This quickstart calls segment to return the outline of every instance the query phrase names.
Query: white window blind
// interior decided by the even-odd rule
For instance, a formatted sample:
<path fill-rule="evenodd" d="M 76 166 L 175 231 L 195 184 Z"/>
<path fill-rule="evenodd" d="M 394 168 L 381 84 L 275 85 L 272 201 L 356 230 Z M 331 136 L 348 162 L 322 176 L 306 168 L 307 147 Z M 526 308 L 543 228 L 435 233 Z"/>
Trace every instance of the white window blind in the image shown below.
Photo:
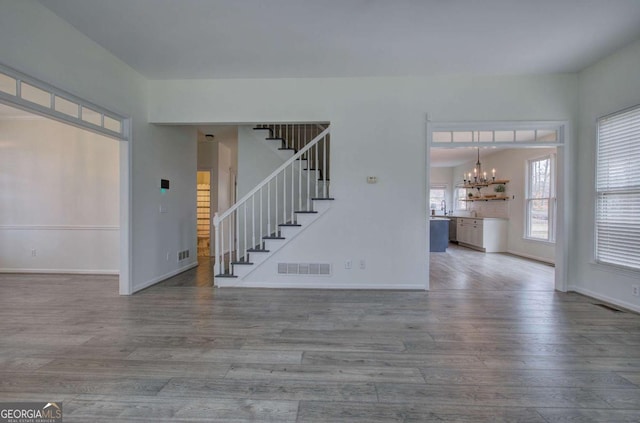
<path fill-rule="evenodd" d="M 596 261 L 640 270 L 640 105 L 636 107 L 602 118 L 598 122 L 598 143 L 596 177 L 597 202 L 596 207 Z"/>

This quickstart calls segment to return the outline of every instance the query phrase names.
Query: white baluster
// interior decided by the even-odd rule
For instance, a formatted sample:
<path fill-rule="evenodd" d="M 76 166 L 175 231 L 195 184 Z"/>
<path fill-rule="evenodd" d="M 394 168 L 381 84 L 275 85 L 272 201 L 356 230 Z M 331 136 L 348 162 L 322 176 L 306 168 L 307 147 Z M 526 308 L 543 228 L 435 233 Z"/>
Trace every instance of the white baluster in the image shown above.
<path fill-rule="evenodd" d="M 233 246 L 232 241 L 233 233 L 232 222 L 233 218 L 233 214 L 232 214 L 228 216 L 229 236 L 229 243 L 228 248 L 229 260 L 227 266 L 227 272 L 225 273 L 231 274 L 231 266 Z"/>
<path fill-rule="evenodd" d="M 221 270 L 220 263 L 220 240 L 221 236 L 220 229 L 220 224 L 217 211 L 213 217 L 215 236 L 215 245 L 214 243 L 215 251 L 214 258 L 215 262 L 214 269 L 214 275 L 220 274 Z"/>
<path fill-rule="evenodd" d="M 302 210 L 302 161 L 301 156 L 298 161 L 299 172 L 298 173 L 298 188 L 299 188 L 298 192 L 299 196 L 298 203 L 298 210 Z M 294 161 L 294 165 L 295 167 L 295 163 Z"/>
<path fill-rule="evenodd" d="M 291 165 L 291 222 L 293 223 L 294 218 L 295 196 L 295 178 L 294 180 L 295 174 L 295 160 Z"/>
<path fill-rule="evenodd" d="M 243 237 L 243 251 L 244 255 L 243 256 L 245 262 L 247 259 L 247 202 L 244 203 L 243 212 L 243 232 L 244 230 Z M 239 258 L 238 261 L 240 261 Z"/>
<path fill-rule="evenodd" d="M 271 234 L 271 205 L 270 207 L 271 201 L 271 182 L 270 180 L 267 184 L 267 234 Z M 260 236 L 264 236 L 264 233 L 263 235 Z"/>
<path fill-rule="evenodd" d="M 323 190 L 323 196 L 324 198 L 328 198 L 327 187 L 327 170 L 326 153 L 327 137 L 326 134 L 322 141 L 323 143 L 323 164 L 322 168 Z"/>
<path fill-rule="evenodd" d="M 283 181 L 282 186 L 283 196 L 282 194 L 283 200 L 283 223 L 286 223 L 287 215 L 286 217 L 287 211 L 286 198 L 287 194 L 286 185 L 286 168 L 284 168 L 283 171 Z"/>
<path fill-rule="evenodd" d="M 275 216 L 274 231 L 277 232 L 278 228 L 278 204 L 279 206 L 278 199 L 278 175 L 276 175 L 274 179 L 275 181 L 275 202 L 274 200 L 275 208 Z M 271 236 L 271 232 L 270 231 L 269 236 Z"/>
<path fill-rule="evenodd" d="M 235 211 L 235 225 L 236 229 L 235 246 L 236 255 L 234 261 L 239 261 L 240 255 L 240 230 L 239 213 L 239 209 Z"/>
<path fill-rule="evenodd" d="M 315 187 L 315 197 L 318 198 L 318 174 L 317 176 L 318 168 L 318 143 L 316 143 L 313 148 L 314 148 L 314 159 L 315 163 L 313 175 Z"/>

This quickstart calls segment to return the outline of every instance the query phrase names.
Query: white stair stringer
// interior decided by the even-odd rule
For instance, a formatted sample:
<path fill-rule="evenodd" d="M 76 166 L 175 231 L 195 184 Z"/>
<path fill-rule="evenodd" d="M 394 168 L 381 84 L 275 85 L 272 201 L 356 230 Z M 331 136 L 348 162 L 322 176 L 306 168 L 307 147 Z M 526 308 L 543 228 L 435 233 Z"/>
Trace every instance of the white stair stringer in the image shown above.
<path fill-rule="evenodd" d="M 331 200 L 312 200 L 315 213 L 296 213 L 297 223 L 301 226 L 280 226 L 280 232 L 281 236 L 286 239 L 264 239 L 264 248 L 269 252 L 250 252 L 249 255 L 251 264 L 233 265 L 233 271 L 235 278 L 218 278 L 214 279 L 215 287 L 236 287 L 243 286 L 243 279 L 263 264 L 269 261 L 274 254 L 292 240 L 302 233 L 331 208 Z"/>

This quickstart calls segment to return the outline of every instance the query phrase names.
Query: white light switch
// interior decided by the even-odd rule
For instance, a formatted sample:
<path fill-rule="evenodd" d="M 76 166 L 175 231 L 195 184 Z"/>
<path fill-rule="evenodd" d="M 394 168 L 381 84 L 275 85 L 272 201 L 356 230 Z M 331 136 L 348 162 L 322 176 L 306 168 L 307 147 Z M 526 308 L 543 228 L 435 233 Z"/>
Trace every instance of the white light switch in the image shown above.
<path fill-rule="evenodd" d="M 159 212 L 162 213 L 167 213 L 168 211 L 167 207 L 162 205 L 160 205 L 159 208 Z"/>
<path fill-rule="evenodd" d="M 369 184 L 373 184 L 377 183 L 377 177 L 375 176 L 367 176 L 367 183 Z"/>

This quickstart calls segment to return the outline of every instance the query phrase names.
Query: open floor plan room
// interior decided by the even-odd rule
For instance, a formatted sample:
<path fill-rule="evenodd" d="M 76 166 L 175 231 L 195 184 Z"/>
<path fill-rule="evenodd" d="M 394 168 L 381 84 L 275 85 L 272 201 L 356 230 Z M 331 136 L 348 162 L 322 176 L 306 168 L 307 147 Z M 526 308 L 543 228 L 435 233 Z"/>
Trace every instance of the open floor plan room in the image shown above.
<path fill-rule="evenodd" d="M 473 263 L 483 270 L 496 269 L 488 279 L 480 272 L 459 278 L 460 269 L 432 261 L 433 291 L 356 291 L 211 288 L 210 266 L 201 266 L 128 298 L 116 295 L 117 277 L 0 274 L 0 397 L 2 401 L 63 400 L 65 422 L 219 421 L 330 422 L 524 421 L 531 422 L 637 422 L 640 418 L 640 315 L 613 311 L 580 294 L 553 292 L 551 278 L 541 284 L 551 267 L 503 255 L 520 276 L 511 279 L 507 270 L 490 262 L 495 255 L 476 253 L 490 261 Z M 458 257 L 465 252 L 450 248 Z"/>

